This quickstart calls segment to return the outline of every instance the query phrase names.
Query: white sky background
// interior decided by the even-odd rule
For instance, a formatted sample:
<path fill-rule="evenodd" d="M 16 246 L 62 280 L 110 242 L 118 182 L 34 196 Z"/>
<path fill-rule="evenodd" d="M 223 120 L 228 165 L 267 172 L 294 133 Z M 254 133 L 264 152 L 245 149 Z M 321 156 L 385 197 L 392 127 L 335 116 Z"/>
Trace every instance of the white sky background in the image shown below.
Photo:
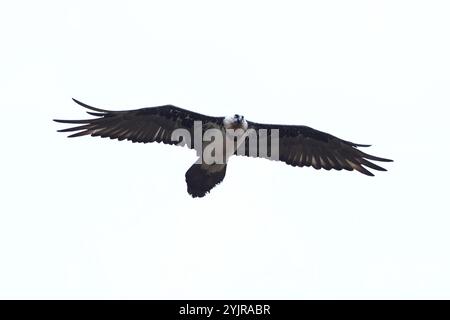
<path fill-rule="evenodd" d="M 122 1 L 4 1 L 0 6 L 0 101 L 1 111 L 0 298 L 289 298 L 450 298 L 450 212 L 448 202 L 448 130 L 450 99 L 450 3 L 446 1 L 377 1 Z M 72 97 L 95 106 L 116 110 L 170 104 L 217 116 L 239 113 L 252 121 L 292 124 L 305 124 L 355 142 L 374 144 L 367 152 L 396 160 L 373 178 L 356 173 L 296 168 L 259 159 L 236 158 L 229 163 L 226 180 L 204 199 L 192 199 L 187 193 L 183 175 L 195 160 L 195 151 L 157 144 L 135 144 L 88 137 L 69 139 L 55 130 L 65 127 L 50 121 L 54 118 L 78 119 L 88 117 L 82 108 L 71 102 Z"/>

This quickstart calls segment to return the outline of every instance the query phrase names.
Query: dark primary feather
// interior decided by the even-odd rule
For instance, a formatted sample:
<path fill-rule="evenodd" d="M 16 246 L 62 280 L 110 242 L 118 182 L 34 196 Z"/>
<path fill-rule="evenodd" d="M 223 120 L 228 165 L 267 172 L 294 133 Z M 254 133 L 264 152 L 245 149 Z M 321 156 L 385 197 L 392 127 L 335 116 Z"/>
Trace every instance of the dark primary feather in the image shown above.
<path fill-rule="evenodd" d="M 128 140 L 145 143 L 154 142 L 162 142 L 168 144 L 177 144 L 179 141 L 171 141 L 171 133 L 176 129 L 187 129 L 193 138 L 193 134 L 194 121 L 201 121 L 204 123 L 218 123 L 222 124 L 223 118 L 217 117 L 212 117 L 197 113 L 170 105 L 122 111 L 113 111 L 96 108 L 83 103 L 75 99 L 72 100 L 78 104 L 94 112 L 86 112 L 96 118 L 80 120 L 53 120 L 57 122 L 78 125 L 65 129 L 59 130 L 59 132 L 74 132 L 68 137 L 77 137 L 87 135 L 105 137 L 121 140 Z M 193 140 L 188 147 L 193 148 Z"/>
<path fill-rule="evenodd" d="M 267 133 L 268 150 L 270 150 L 270 129 L 279 129 L 279 160 L 293 166 L 303 167 L 304 166 L 311 166 L 316 169 L 334 170 L 356 170 L 368 176 L 374 175 L 364 167 L 380 171 L 385 171 L 387 170 L 370 161 L 390 162 L 393 160 L 373 156 L 358 150 L 357 147 L 368 147 L 368 145 L 357 144 L 349 141 L 343 140 L 327 133 L 305 126 L 272 125 L 248 122 L 250 128 L 257 130 L 266 129 Z M 247 140 L 247 145 L 245 155 L 250 156 Z"/>
<path fill-rule="evenodd" d="M 212 117 L 197 113 L 170 105 L 123 111 L 113 111 L 96 108 L 73 99 L 78 104 L 90 110 L 88 113 L 96 118 L 80 120 L 53 120 L 57 122 L 77 125 L 60 131 L 73 133 L 68 137 L 77 137 L 87 135 L 105 137 L 121 140 L 128 140 L 145 143 L 152 142 L 162 142 L 168 144 L 176 144 L 179 142 L 171 140 L 171 135 L 174 130 L 183 128 L 191 132 L 192 142 L 188 147 L 193 148 L 193 131 L 194 121 L 200 121 L 204 124 L 215 124 L 222 126 L 224 117 Z M 248 122 L 250 130 L 268 129 L 268 150 L 270 150 L 270 129 L 279 129 L 279 160 L 293 166 L 311 166 L 316 169 L 355 170 L 370 176 L 374 175 L 366 168 L 381 171 L 387 171 L 371 161 L 390 162 L 391 160 L 370 155 L 359 150 L 358 147 L 366 147 L 370 145 L 363 145 L 340 139 L 327 133 L 305 126 L 296 126 L 263 124 Z M 251 155 L 248 145 L 245 149 L 245 156 Z"/>

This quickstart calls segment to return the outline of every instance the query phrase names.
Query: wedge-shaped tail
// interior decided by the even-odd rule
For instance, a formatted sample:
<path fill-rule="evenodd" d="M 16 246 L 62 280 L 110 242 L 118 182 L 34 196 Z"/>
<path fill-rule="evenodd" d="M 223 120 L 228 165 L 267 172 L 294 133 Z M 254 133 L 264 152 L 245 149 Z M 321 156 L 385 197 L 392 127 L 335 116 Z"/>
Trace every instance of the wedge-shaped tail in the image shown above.
<path fill-rule="evenodd" d="M 212 189 L 223 181 L 226 173 L 227 164 L 211 164 L 209 165 L 204 163 L 200 164 L 194 163 L 185 174 L 187 186 L 187 190 L 190 195 L 195 198 L 204 196 Z"/>

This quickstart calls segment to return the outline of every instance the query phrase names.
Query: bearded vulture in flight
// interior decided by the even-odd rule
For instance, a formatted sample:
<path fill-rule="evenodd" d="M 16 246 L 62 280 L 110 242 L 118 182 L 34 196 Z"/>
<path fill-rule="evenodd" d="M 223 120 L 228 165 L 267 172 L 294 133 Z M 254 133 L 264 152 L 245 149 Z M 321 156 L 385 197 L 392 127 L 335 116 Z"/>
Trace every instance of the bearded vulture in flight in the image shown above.
<path fill-rule="evenodd" d="M 209 161 L 198 161 L 189 168 L 185 175 L 188 193 L 193 197 L 203 197 L 213 188 L 224 180 L 229 156 L 236 155 L 259 157 L 282 161 L 294 167 L 311 166 L 316 169 L 358 171 L 368 176 L 374 175 L 364 167 L 380 171 L 387 170 L 370 161 L 390 162 L 393 160 L 377 157 L 360 151 L 357 147 L 369 147 L 370 145 L 357 144 L 314 129 L 306 126 L 292 125 L 261 124 L 245 120 L 243 116 L 236 115 L 229 117 L 212 117 L 169 105 L 121 111 L 110 111 L 93 107 L 73 99 L 78 104 L 88 109 L 87 113 L 95 117 L 91 119 L 77 120 L 53 120 L 62 123 L 77 125 L 58 132 L 74 132 L 68 137 L 93 136 L 107 137 L 114 139 L 146 143 L 155 142 L 173 145 L 183 145 L 196 150 L 201 160 L 201 153 L 218 138 L 205 139 L 202 134 L 209 129 L 215 129 L 223 134 L 223 142 L 218 149 L 222 148 L 226 140 L 232 140 L 231 152 L 227 149 L 218 156 L 223 162 L 212 157 L 221 150 L 212 151 Z M 202 141 L 199 145 L 192 139 L 180 139 L 179 135 L 175 140 L 172 135 L 178 128 L 195 137 L 195 123 L 200 123 Z M 250 147 L 250 140 L 245 133 L 253 131 L 266 133 L 261 135 L 256 134 L 257 143 Z M 260 153 L 265 145 L 269 152 Z M 230 130 L 234 132 L 241 131 L 236 135 L 229 135 Z M 268 153 L 276 153 L 276 158 L 271 157 Z M 236 152 L 242 147 L 243 152 Z"/>

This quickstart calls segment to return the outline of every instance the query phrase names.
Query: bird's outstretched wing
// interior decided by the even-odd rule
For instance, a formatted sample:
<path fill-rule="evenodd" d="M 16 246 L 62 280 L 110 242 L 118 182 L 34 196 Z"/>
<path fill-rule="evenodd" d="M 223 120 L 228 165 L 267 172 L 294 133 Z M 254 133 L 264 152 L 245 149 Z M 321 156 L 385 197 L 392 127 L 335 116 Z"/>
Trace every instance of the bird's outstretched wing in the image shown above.
<path fill-rule="evenodd" d="M 96 108 L 85 104 L 75 99 L 72 100 L 78 104 L 90 110 L 86 112 L 96 118 L 80 120 L 53 120 L 57 122 L 77 125 L 66 129 L 58 130 L 60 132 L 74 132 L 68 137 L 77 137 L 87 135 L 105 137 L 121 140 L 129 140 L 133 142 L 140 142 L 144 143 L 155 142 L 162 142 L 166 144 L 178 144 L 179 141 L 172 141 L 171 136 L 173 131 L 177 129 L 187 129 L 193 138 L 194 121 L 200 121 L 203 123 L 213 123 L 222 124 L 223 117 L 212 117 L 197 113 L 170 105 L 122 111 L 112 111 Z M 188 147 L 193 148 L 194 144 L 192 140 Z"/>
<path fill-rule="evenodd" d="M 306 126 L 299 126 L 277 125 L 256 123 L 248 121 L 249 128 L 256 130 L 263 129 L 267 130 L 267 141 L 270 149 L 271 133 L 273 129 L 278 129 L 279 137 L 279 160 L 293 166 L 311 166 L 317 169 L 322 169 L 329 170 L 333 169 L 340 170 L 344 169 L 349 171 L 356 170 L 368 176 L 374 176 L 366 167 L 380 171 L 385 171 L 387 170 L 370 161 L 390 162 L 393 160 L 378 157 L 370 155 L 359 150 L 357 147 L 368 147 L 371 145 L 362 145 L 340 139 L 332 135 L 314 129 Z M 248 147 L 246 147 L 246 156 L 249 156 Z"/>

